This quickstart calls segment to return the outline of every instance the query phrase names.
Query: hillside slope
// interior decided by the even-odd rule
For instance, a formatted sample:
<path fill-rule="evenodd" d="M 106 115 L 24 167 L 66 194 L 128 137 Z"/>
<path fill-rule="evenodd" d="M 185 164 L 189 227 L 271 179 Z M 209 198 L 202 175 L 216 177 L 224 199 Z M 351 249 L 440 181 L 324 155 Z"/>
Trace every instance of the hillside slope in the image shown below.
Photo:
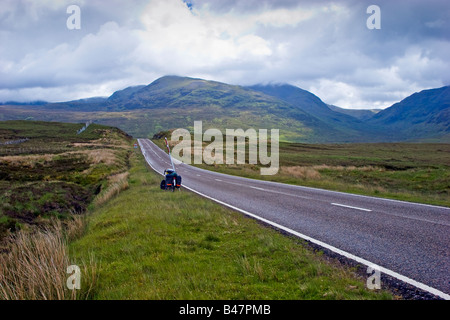
<path fill-rule="evenodd" d="M 389 132 L 391 136 L 395 136 L 401 139 L 408 140 L 413 140 L 438 139 L 446 136 L 450 139 L 450 86 L 446 86 L 441 88 L 426 90 L 416 93 L 380 112 L 368 121 L 369 124 L 377 126 L 381 129 Z"/>
<path fill-rule="evenodd" d="M 356 118 L 344 113 L 333 110 L 318 97 L 310 92 L 294 86 L 286 84 L 278 85 L 256 85 L 248 88 L 262 92 L 282 100 L 290 104 L 294 109 L 298 109 L 304 111 L 325 123 L 329 127 L 333 128 L 339 132 L 339 139 L 344 142 L 363 141 L 371 142 L 383 140 L 382 132 L 379 132 L 376 127 L 373 127 Z"/>

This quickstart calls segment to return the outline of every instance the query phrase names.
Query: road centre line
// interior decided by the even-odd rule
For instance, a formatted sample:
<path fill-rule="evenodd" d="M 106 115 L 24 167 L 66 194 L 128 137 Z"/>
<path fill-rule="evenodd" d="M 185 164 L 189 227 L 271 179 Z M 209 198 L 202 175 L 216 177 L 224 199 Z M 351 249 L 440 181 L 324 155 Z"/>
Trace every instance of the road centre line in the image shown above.
<path fill-rule="evenodd" d="M 406 219 L 420 221 L 428 223 L 436 224 L 442 226 L 450 226 L 450 224 L 443 223 L 434 221 L 427 219 L 406 216 L 397 214 L 391 212 L 387 213 L 383 212 L 377 212 L 380 214 L 384 214 L 397 217 L 404 219 Z M 332 205 L 344 207 L 359 210 L 368 212 L 372 212 L 374 210 L 371 210 L 363 208 L 351 206 L 335 203 L 331 203 Z"/>
<path fill-rule="evenodd" d="M 269 192 L 271 191 L 262 188 L 251 186 L 250 187 L 257 190 L 265 191 L 269 191 Z"/>
<path fill-rule="evenodd" d="M 227 181 L 226 181 L 219 179 L 214 179 L 214 180 L 225 183 L 235 185 L 242 187 L 249 187 L 258 190 L 266 192 L 274 193 L 289 196 L 305 199 L 312 199 L 312 198 L 304 196 L 296 195 L 273 190 L 265 189 L 253 186 L 248 186 L 244 184 Z"/>
<path fill-rule="evenodd" d="M 331 203 L 332 205 L 348 208 L 354 209 L 362 211 L 370 212 L 373 210 L 358 207 L 350 206 L 337 203 Z"/>

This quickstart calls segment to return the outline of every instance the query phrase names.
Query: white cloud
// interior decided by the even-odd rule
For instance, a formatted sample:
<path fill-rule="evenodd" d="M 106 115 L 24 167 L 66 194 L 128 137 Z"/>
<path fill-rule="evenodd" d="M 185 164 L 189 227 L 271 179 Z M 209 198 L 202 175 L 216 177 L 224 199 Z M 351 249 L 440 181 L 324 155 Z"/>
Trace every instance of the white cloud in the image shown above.
<path fill-rule="evenodd" d="M 209 12 L 192 12 L 182 3 L 178 1 L 152 1 L 140 18 L 146 29 L 137 31 L 141 42 L 134 52 L 134 58 L 148 70 L 160 70 L 170 74 L 187 74 L 191 75 L 209 73 L 211 77 L 218 77 L 214 74 L 217 70 L 241 68 L 244 63 L 257 64 L 262 68 L 266 59 L 271 56 L 273 52 L 270 42 L 259 36 L 250 32 L 253 24 L 234 18 L 227 18 L 216 16 Z"/>

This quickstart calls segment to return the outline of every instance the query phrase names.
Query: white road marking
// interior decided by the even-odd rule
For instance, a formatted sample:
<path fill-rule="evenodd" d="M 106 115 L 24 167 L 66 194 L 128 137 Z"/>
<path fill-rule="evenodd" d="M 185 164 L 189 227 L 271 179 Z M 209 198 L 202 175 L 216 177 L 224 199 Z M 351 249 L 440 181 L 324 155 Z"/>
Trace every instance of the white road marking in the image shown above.
<path fill-rule="evenodd" d="M 305 199 L 312 199 L 309 197 L 292 194 L 282 192 L 273 190 L 265 189 L 253 186 L 249 186 L 249 187 L 254 189 L 272 193 L 281 194 L 283 195 L 295 197 Z M 222 182 L 230 184 L 237 185 L 243 187 L 248 187 L 248 185 L 244 184 L 236 183 L 228 181 L 225 181 L 221 180 Z"/>
<path fill-rule="evenodd" d="M 271 191 L 262 188 L 251 186 L 249 187 L 257 190 L 265 191 L 269 191 L 269 192 Z"/>
<path fill-rule="evenodd" d="M 350 206 L 337 203 L 330 203 L 333 205 L 343 207 L 354 209 L 362 211 L 370 212 L 373 210 L 358 207 Z"/>

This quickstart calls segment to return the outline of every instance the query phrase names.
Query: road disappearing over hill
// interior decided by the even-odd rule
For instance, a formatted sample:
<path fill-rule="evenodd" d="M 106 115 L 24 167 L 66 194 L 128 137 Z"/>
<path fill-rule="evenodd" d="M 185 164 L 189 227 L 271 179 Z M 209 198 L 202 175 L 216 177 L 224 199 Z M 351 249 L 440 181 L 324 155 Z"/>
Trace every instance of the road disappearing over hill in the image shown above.
<path fill-rule="evenodd" d="M 247 215 L 365 265 L 370 266 L 388 275 L 450 301 L 450 208 L 363 196 L 239 177 L 222 174 L 180 163 L 175 165 L 177 173 L 181 175 L 183 187 Z M 171 167 L 169 155 L 148 139 L 138 139 L 141 150 L 147 162 L 156 172 L 163 174 L 164 169 Z"/>

